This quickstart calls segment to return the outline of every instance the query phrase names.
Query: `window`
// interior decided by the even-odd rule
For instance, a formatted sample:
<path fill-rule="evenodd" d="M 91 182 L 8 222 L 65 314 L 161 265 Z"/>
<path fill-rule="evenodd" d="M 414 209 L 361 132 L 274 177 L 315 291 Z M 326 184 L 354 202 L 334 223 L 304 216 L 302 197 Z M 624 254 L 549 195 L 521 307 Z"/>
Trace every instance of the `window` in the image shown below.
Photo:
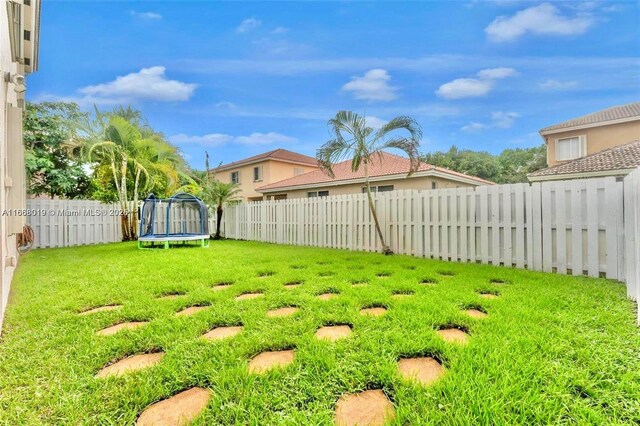
<path fill-rule="evenodd" d="M 329 195 L 329 191 L 328 190 L 326 191 L 318 191 L 318 196 L 321 197 L 327 197 Z"/>
<path fill-rule="evenodd" d="M 431 189 L 437 189 L 437 182 L 432 182 L 431 187 Z"/>
<path fill-rule="evenodd" d="M 302 168 L 294 168 L 294 176 L 297 176 L 305 173 L 304 169 Z"/>
<path fill-rule="evenodd" d="M 382 186 L 378 186 L 377 188 L 377 192 L 389 192 L 394 190 L 394 186 L 392 185 L 386 185 Z"/>
<path fill-rule="evenodd" d="M 253 168 L 253 174 L 254 182 L 262 181 L 262 167 L 258 166 Z"/>
<path fill-rule="evenodd" d="M 576 137 L 557 139 L 556 142 L 556 161 L 562 161 L 569 160 L 581 157 L 586 154 L 586 136 L 576 136 Z"/>
<path fill-rule="evenodd" d="M 23 44 L 21 39 L 22 33 L 22 20 L 21 22 L 22 15 L 21 4 L 11 1 L 7 3 L 7 9 L 9 16 L 9 24 L 10 26 L 9 35 L 12 58 L 13 62 L 19 62 L 22 58 L 23 54 L 22 49 Z"/>
<path fill-rule="evenodd" d="M 231 172 L 231 182 L 234 183 L 238 184 L 239 182 L 239 171 L 233 171 L 235 172 Z"/>
<path fill-rule="evenodd" d="M 308 192 L 307 195 L 308 198 L 321 197 L 325 197 L 329 196 L 329 191 L 327 190 L 323 191 L 316 191 Z"/>

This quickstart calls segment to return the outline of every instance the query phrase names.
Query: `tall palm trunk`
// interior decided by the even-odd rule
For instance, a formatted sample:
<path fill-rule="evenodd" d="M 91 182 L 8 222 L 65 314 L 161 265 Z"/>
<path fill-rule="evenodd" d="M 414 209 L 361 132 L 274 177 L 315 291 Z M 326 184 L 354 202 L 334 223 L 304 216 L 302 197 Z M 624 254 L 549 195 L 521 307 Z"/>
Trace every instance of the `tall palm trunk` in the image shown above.
<path fill-rule="evenodd" d="M 123 237 L 123 241 L 131 241 L 131 231 L 129 213 L 129 209 L 127 197 L 126 177 L 127 171 L 127 159 L 124 155 L 121 160 L 121 172 L 120 195 L 120 200 L 122 212 L 121 221 Z"/>
<path fill-rule="evenodd" d="M 388 255 L 393 254 L 392 250 L 385 244 L 384 237 L 382 233 L 381 229 L 377 215 L 374 202 L 371 191 L 368 170 L 368 164 L 364 161 L 364 171 L 365 175 L 366 189 L 370 211 L 373 217 L 377 233 L 381 241 L 382 249 L 383 254 Z"/>
<path fill-rule="evenodd" d="M 218 204 L 217 211 L 216 230 L 213 240 L 217 240 L 221 239 L 221 234 L 220 234 L 222 218 L 223 214 L 223 209 L 222 204 Z"/>
<path fill-rule="evenodd" d="M 134 185 L 133 202 L 132 227 L 132 235 L 133 239 L 137 239 L 138 231 L 138 219 L 139 221 L 138 213 L 138 209 L 139 199 L 138 195 L 139 187 L 139 183 L 141 171 L 138 167 L 136 174 Z"/>

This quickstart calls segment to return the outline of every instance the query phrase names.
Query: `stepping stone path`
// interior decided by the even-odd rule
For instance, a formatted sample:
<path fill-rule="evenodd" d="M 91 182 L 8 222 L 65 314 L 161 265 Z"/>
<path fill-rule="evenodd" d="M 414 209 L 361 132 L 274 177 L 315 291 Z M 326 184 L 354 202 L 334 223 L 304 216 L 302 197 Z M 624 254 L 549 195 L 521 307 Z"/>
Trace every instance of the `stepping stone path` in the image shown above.
<path fill-rule="evenodd" d="M 189 316 L 194 315 L 199 312 L 209 308 L 209 306 L 190 306 L 180 311 L 175 314 L 177 316 Z"/>
<path fill-rule="evenodd" d="M 202 338 L 213 341 L 216 340 L 221 340 L 227 338 L 232 337 L 238 334 L 243 330 L 243 326 L 224 326 L 220 327 L 217 327 L 202 335 Z"/>
<path fill-rule="evenodd" d="M 324 326 L 316 331 L 315 336 L 319 339 L 333 341 L 349 337 L 352 333 L 352 328 L 348 325 L 337 325 L 333 326 Z"/>
<path fill-rule="evenodd" d="M 481 293 L 480 296 L 481 297 L 485 299 L 497 299 L 498 297 L 498 295 L 490 293 Z"/>
<path fill-rule="evenodd" d="M 265 297 L 263 293 L 244 293 L 246 294 L 242 294 L 236 297 L 236 300 L 240 300 L 238 301 L 244 300 L 248 300 L 257 298 L 261 297 Z"/>
<path fill-rule="evenodd" d="M 380 316 L 384 315 L 387 311 L 387 309 L 383 307 L 372 307 L 368 308 L 365 308 L 360 310 L 361 315 L 376 316 Z"/>
<path fill-rule="evenodd" d="M 319 300 L 329 300 L 335 297 L 337 297 L 337 294 L 335 293 L 324 293 L 317 296 Z"/>
<path fill-rule="evenodd" d="M 109 336 L 117 333 L 122 330 L 133 330 L 149 323 L 144 321 L 140 321 L 138 322 L 125 322 L 114 325 L 98 331 L 96 334 L 103 336 Z"/>
<path fill-rule="evenodd" d="M 145 409 L 136 422 L 137 426 L 162 426 L 187 425 L 199 415 L 206 407 L 211 397 L 211 391 L 203 388 L 195 387 L 177 394 L 167 399 L 158 402 L 151 405 Z"/>
<path fill-rule="evenodd" d="M 107 306 L 103 306 L 90 309 L 84 311 L 79 313 L 80 316 L 88 315 L 99 312 L 109 311 L 118 309 L 122 308 L 122 305 L 105 305 Z"/>
<path fill-rule="evenodd" d="M 336 404 L 335 415 L 335 424 L 338 426 L 381 426 L 395 418 L 395 411 L 392 404 L 382 390 L 369 390 L 356 394 L 349 394 L 341 396 Z"/>
<path fill-rule="evenodd" d="M 417 382 L 422 385 L 426 386 L 431 384 L 443 376 L 447 370 L 435 359 L 431 357 L 421 357 L 419 358 L 413 358 L 401 359 L 398 363 L 398 369 L 402 377 L 407 380 Z"/>
<path fill-rule="evenodd" d="M 249 363 L 248 368 L 249 373 L 262 374 L 276 368 L 281 368 L 293 363 L 295 356 L 294 350 L 283 350 L 281 351 L 271 351 L 263 352 L 254 357 Z"/>
<path fill-rule="evenodd" d="M 487 317 L 489 315 L 488 314 L 477 309 L 468 309 L 464 312 L 468 315 L 473 318 L 482 319 Z"/>
<path fill-rule="evenodd" d="M 369 284 L 365 282 L 354 282 L 356 283 L 352 283 L 352 287 L 365 287 Z"/>
<path fill-rule="evenodd" d="M 436 331 L 446 342 L 453 343 L 464 344 L 468 343 L 469 335 L 465 331 L 455 328 L 446 328 L 448 329 L 443 329 Z"/>
<path fill-rule="evenodd" d="M 397 299 L 401 299 L 413 296 L 415 294 L 413 293 L 395 293 L 390 297 Z"/>
<path fill-rule="evenodd" d="M 299 284 L 285 284 L 284 287 L 286 289 L 294 289 L 299 287 L 301 285 Z"/>
<path fill-rule="evenodd" d="M 97 378 L 101 378 L 109 376 L 120 376 L 126 373 L 150 367 L 159 363 L 165 354 L 161 352 L 159 353 L 139 354 L 121 360 L 102 369 L 96 375 Z"/>
<path fill-rule="evenodd" d="M 433 285 L 437 284 L 437 280 L 429 278 L 426 278 L 421 280 L 420 284 L 425 285 Z"/>
<path fill-rule="evenodd" d="M 268 311 L 266 314 L 267 317 L 284 317 L 293 315 L 300 310 L 299 309 L 298 307 L 282 307 L 284 308 L 280 308 Z"/>

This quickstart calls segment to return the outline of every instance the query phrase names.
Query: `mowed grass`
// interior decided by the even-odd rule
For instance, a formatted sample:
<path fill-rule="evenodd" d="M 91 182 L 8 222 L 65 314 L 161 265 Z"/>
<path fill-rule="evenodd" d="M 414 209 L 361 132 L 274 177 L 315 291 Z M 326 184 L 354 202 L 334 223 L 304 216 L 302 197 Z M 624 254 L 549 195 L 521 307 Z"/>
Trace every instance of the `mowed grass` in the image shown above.
<path fill-rule="evenodd" d="M 132 424 L 147 406 L 194 386 L 211 389 L 213 397 L 195 424 L 237 425 L 331 425 L 336 401 L 342 394 L 381 388 L 395 405 L 395 425 L 449 424 L 638 424 L 640 420 L 640 341 L 633 304 L 626 299 L 624 285 L 601 279 L 578 278 L 481 265 L 442 262 L 408 257 L 219 240 L 206 249 L 136 250 L 134 243 L 33 251 L 20 260 L 0 344 L 0 424 Z M 396 370 L 400 357 L 433 356 L 447 368 L 445 377 L 427 388 L 403 380 Z M 130 355 L 159 350 L 167 353 L 158 365 L 125 376 L 99 379 L 94 377 L 102 367 Z M 264 350 L 295 349 L 294 364 L 261 376 L 247 373 L 248 360 Z M 334 343 L 316 339 L 315 330 L 326 324 L 351 324 L 354 334 Z M 240 335 L 217 342 L 204 341 L 200 336 L 217 325 L 244 325 Z M 435 331 L 449 324 L 466 330 L 471 336 L 466 346 L 445 342 Z M 147 326 L 109 336 L 96 336 L 98 330 L 123 321 L 150 321 Z M 287 306 L 301 308 L 293 317 L 267 318 L 267 310 Z M 123 304 L 122 309 L 81 316 L 77 312 L 107 304 Z M 384 306 L 389 310 L 381 317 L 362 316 L 359 309 L 372 306 Z M 191 317 L 176 317 L 175 312 L 192 305 L 210 306 Z M 485 319 L 473 319 L 462 311 L 472 306 L 489 314 Z M 237 302 L 236 295 L 264 291 L 264 297 Z M 339 295 L 329 300 L 319 300 L 316 295 L 329 291 Z M 233 285 L 217 293 L 211 287 L 222 281 Z M 155 299 L 171 292 L 185 295 L 171 300 Z M 481 291 L 500 295 L 494 300 L 480 298 Z M 405 298 L 392 298 L 396 292 L 412 293 Z M 297 288 L 284 288 L 289 282 L 301 282 Z"/>

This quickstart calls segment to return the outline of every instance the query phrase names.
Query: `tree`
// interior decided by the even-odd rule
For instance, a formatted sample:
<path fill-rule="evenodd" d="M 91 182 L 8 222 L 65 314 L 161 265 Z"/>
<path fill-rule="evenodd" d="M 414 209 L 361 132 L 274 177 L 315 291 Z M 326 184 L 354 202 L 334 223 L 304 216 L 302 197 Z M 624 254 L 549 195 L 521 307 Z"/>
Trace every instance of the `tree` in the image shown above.
<path fill-rule="evenodd" d="M 25 163 L 28 182 L 27 189 L 28 194 L 37 195 L 46 194 L 52 198 L 56 196 L 67 198 L 87 198 L 91 190 L 91 178 L 89 177 L 82 161 L 72 157 L 65 148 L 65 143 L 74 137 L 76 130 L 75 124 L 82 115 L 77 104 L 61 102 L 43 102 L 41 103 L 27 103 L 23 119 L 25 154 Z"/>
<path fill-rule="evenodd" d="M 223 214 L 223 209 L 226 204 L 228 204 L 239 201 L 238 193 L 241 191 L 236 183 L 224 183 L 215 179 L 206 178 L 202 183 L 201 196 L 202 198 L 208 205 L 215 206 L 216 210 L 216 231 L 213 239 L 217 240 L 221 238 L 220 230 Z"/>
<path fill-rule="evenodd" d="M 365 179 L 369 208 L 374 220 L 376 230 L 381 242 L 383 254 L 392 254 L 390 248 L 385 244 L 371 192 L 368 167 L 384 150 L 393 148 L 398 149 L 406 153 L 410 161 L 409 176 L 418 169 L 420 163 L 418 150 L 422 133 L 421 128 L 415 120 L 407 116 L 399 116 L 391 120 L 377 130 L 367 126 L 365 118 L 350 111 L 340 111 L 328 123 L 334 137 L 319 148 L 316 155 L 320 168 L 331 177 L 335 177 L 332 168 L 334 164 L 351 157 L 351 167 L 354 172 L 363 167 Z M 409 132 L 409 137 L 396 135 L 398 131 L 405 131 Z"/>

